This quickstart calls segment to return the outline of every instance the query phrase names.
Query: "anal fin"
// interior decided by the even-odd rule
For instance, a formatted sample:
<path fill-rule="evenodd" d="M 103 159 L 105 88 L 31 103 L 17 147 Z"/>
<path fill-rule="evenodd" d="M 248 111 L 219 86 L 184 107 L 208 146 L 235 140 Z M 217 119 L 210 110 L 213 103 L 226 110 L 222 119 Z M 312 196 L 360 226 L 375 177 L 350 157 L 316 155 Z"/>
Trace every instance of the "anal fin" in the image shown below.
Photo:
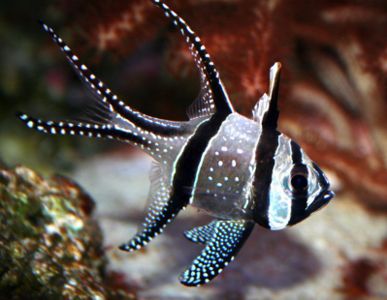
<path fill-rule="evenodd" d="M 208 225 L 191 230 L 186 233 L 186 237 L 195 242 L 200 242 L 205 241 L 205 247 L 199 256 L 195 259 L 190 267 L 183 272 L 180 278 L 181 283 L 188 286 L 196 286 L 207 283 L 219 274 L 234 258 L 250 234 L 254 226 L 254 222 L 243 220 L 234 220 L 220 221 L 221 220 L 212 222 Z M 211 230 L 212 234 L 210 239 L 208 234 Z"/>
<path fill-rule="evenodd" d="M 141 228 L 135 236 L 128 242 L 120 246 L 120 250 L 131 251 L 140 249 L 144 246 L 160 233 L 161 233 L 168 223 L 173 220 L 176 215 L 182 208 L 175 205 L 170 200 L 170 195 L 171 191 L 170 184 L 170 180 L 168 174 L 161 165 L 155 162 L 152 167 L 150 179 L 151 179 L 151 183 L 150 192 L 148 198 L 148 205 L 146 217 Z"/>

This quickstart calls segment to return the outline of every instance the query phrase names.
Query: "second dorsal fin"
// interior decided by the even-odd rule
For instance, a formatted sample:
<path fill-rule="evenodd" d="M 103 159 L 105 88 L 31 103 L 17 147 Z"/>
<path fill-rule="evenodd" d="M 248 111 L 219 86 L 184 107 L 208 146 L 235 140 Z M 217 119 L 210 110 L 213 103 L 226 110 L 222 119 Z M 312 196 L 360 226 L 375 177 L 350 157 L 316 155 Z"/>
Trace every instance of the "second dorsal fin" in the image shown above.
<path fill-rule="evenodd" d="M 265 127 L 277 128 L 278 117 L 279 113 L 278 106 L 278 97 L 280 74 L 281 64 L 277 62 L 271 67 L 270 72 L 270 77 L 269 94 L 264 94 L 255 106 L 253 110 L 253 118 L 256 122 L 261 123 L 262 121 L 262 126 Z"/>

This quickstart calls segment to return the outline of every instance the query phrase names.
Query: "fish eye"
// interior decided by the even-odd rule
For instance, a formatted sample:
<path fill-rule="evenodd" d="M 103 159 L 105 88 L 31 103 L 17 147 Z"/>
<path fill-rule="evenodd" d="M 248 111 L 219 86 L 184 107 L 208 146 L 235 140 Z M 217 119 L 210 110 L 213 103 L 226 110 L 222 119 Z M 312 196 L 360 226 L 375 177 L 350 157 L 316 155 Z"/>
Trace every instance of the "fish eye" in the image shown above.
<path fill-rule="evenodd" d="M 306 176 L 303 174 L 294 174 L 296 175 L 292 175 L 290 182 L 291 186 L 294 191 L 299 192 L 305 191 L 308 185 L 308 181 Z"/>

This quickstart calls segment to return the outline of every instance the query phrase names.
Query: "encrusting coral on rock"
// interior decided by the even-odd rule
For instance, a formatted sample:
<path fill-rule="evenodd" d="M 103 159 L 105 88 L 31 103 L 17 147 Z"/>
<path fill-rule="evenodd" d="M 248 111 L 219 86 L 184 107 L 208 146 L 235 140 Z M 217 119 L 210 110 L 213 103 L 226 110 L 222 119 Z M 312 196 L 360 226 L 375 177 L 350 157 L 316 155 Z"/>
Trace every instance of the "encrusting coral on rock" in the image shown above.
<path fill-rule="evenodd" d="M 28 168 L 19 166 L 13 169 L 0 168 L 0 278 L 1 299 L 106 299 L 112 292 L 105 286 L 106 278 L 104 272 L 105 258 L 102 246 L 102 236 L 98 224 L 90 217 L 94 207 L 92 199 L 78 186 L 64 177 L 56 177 L 46 180 L 36 173 Z M 123 296 L 118 299 L 129 299 L 129 294 L 127 298 Z"/>

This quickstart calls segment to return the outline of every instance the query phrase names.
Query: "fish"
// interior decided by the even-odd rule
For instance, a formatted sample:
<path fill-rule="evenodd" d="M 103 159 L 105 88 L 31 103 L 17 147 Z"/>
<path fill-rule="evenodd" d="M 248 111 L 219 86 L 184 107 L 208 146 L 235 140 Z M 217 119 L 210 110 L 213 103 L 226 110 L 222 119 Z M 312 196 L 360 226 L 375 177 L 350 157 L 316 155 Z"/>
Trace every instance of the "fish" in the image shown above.
<path fill-rule="evenodd" d="M 134 237 L 119 247 L 123 251 L 134 251 L 142 248 L 163 231 L 166 226 L 175 219 L 178 213 L 190 205 L 204 211 L 215 219 L 208 224 L 184 232 L 185 237 L 192 242 L 203 245 L 203 249 L 194 261 L 180 275 L 180 282 L 187 286 L 200 286 L 211 281 L 233 260 L 257 224 L 270 230 L 280 230 L 300 222 L 330 202 L 334 195 L 327 177 L 317 164 L 313 162 L 296 142 L 278 130 L 279 109 L 278 105 L 281 64 L 276 61 L 270 69 L 268 92 L 263 95 L 254 107 L 251 119 L 235 111 L 213 61 L 199 37 L 179 15 L 161 0 L 152 0 L 153 4 L 161 9 L 170 22 L 179 30 L 187 43 L 200 74 L 200 93 L 187 110 L 188 121 L 173 121 L 152 117 L 133 109 L 114 93 L 84 65 L 65 42 L 51 28 L 42 22 L 43 28 L 64 53 L 68 61 L 85 84 L 91 89 L 98 102 L 99 115 L 90 121 L 45 121 L 20 112 L 18 116 L 28 127 L 47 134 L 81 136 L 119 140 L 130 144 L 141 149 L 154 159 L 149 179 L 151 183 L 145 220 Z"/>

